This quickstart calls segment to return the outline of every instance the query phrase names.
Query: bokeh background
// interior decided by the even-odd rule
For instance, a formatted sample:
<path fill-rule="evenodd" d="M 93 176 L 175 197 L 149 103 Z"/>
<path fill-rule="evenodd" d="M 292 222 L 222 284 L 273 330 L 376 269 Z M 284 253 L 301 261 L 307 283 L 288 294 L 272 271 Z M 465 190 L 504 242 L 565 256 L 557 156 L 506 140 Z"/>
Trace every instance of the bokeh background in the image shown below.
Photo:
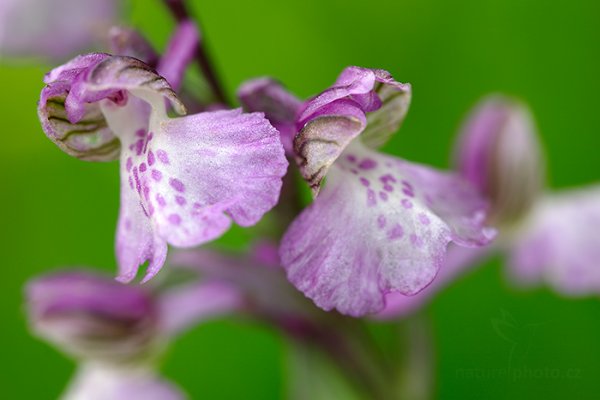
<path fill-rule="evenodd" d="M 449 167 L 452 142 L 467 110 L 487 92 L 503 92 L 525 99 L 535 113 L 550 166 L 549 183 L 553 189 L 600 181 L 599 95 L 600 91 L 600 3 L 596 0 L 475 0 L 383 0 L 373 3 L 357 0 L 307 0 L 299 1 L 257 0 L 250 2 L 200 1 L 192 3 L 203 24 L 206 41 L 230 95 L 243 80 L 262 75 L 274 75 L 300 96 L 312 95 L 329 85 L 345 65 L 356 65 L 388 69 L 399 80 L 413 84 L 414 97 L 410 113 L 400 133 L 386 147 L 387 152 L 442 167 Z M 114 271 L 113 238 L 118 207 L 118 172 L 116 163 L 101 164 L 83 163 L 62 153 L 44 136 L 36 118 L 36 104 L 44 74 L 52 65 L 0 64 L 0 112 L 2 128 L 0 152 L 0 194 L 2 269 L 0 283 L 0 386 L 3 399 L 56 399 L 72 373 L 75 365 L 53 349 L 28 335 L 22 304 L 22 285 L 32 276 L 60 266 L 87 265 Z M 530 291 L 517 290 L 505 280 L 501 259 L 493 259 L 442 292 L 426 311 L 434 330 L 436 397 L 444 399 L 594 399 L 600 392 L 600 305 L 597 298 L 570 300 L 543 288 Z M 198 326 L 175 344 L 163 364 L 164 373 L 182 385 L 194 399 L 281 399 L 285 389 L 285 343 L 276 331 L 244 320 L 226 319 Z M 162 48 L 173 25 L 159 0 L 136 0 L 129 10 L 127 20 Z M 236 229 L 221 242 L 236 247 L 251 237 L 251 233 Z M 494 329 L 494 320 L 510 317 L 516 325 L 508 338 Z M 508 376 L 500 371 L 515 367 L 523 376 Z M 518 358 L 511 357 L 516 342 Z"/>

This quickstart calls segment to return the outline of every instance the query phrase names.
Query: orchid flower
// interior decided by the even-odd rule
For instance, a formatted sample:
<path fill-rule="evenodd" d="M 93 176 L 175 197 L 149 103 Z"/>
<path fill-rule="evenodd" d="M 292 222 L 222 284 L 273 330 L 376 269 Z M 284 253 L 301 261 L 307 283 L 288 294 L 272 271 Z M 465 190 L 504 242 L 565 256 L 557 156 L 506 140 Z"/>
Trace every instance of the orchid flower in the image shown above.
<path fill-rule="evenodd" d="M 106 161 L 119 158 L 121 163 L 121 206 L 117 231 L 116 250 L 119 267 L 119 280 L 129 283 L 136 275 L 139 265 L 149 262 L 144 282 L 153 277 L 163 265 L 167 252 L 167 243 L 180 247 L 196 246 L 221 236 L 234 221 L 243 227 L 253 225 L 276 204 L 287 164 L 277 132 L 260 113 L 244 114 L 239 110 L 209 112 L 176 118 L 168 117 L 165 100 L 179 116 L 186 113 L 185 108 L 165 78 L 137 59 L 96 53 L 80 56 L 47 74 L 39 105 L 39 116 L 46 135 L 66 153 L 85 160 Z"/>
<path fill-rule="evenodd" d="M 3 0 L 0 4 L 0 55 L 14 57 L 31 57 L 62 61 L 78 52 L 87 50 L 103 36 L 102 32 L 116 21 L 120 6 L 117 0 L 51 0 Z"/>
<path fill-rule="evenodd" d="M 282 239 L 280 250 L 282 263 L 291 282 L 320 307 L 326 310 L 336 309 L 343 314 L 359 316 L 383 310 L 386 293 L 397 291 L 406 295 L 415 294 L 427 286 L 434 278 L 444 259 L 448 243 L 453 242 L 462 246 L 481 246 L 490 242 L 495 232 L 484 226 L 486 203 L 470 183 L 453 173 L 447 173 L 376 152 L 374 148 L 384 143 L 399 127 L 408 109 L 411 95 L 411 85 L 396 82 L 387 71 L 350 67 L 343 71 L 333 86 L 302 105 L 296 112 L 293 146 L 301 174 L 310 186 L 316 199 L 293 222 Z M 252 88 L 265 88 L 257 83 L 242 86 L 240 97 L 248 109 L 262 109 L 252 95 Z M 327 182 L 320 194 L 321 183 L 326 176 Z M 265 108 L 267 118 L 275 112 Z M 276 91 L 272 88 L 265 96 L 272 96 Z M 263 98 L 262 104 L 272 104 Z"/>
<path fill-rule="evenodd" d="M 398 317 L 417 310 L 443 287 L 487 256 L 496 252 L 506 254 L 509 274 L 515 283 L 529 285 L 547 282 L 566 295 L 596 294 L 600 292 L 600 270 L 596 262 L 600 257 L 600 187 L 596 185 L 590 187 L 556 192 L 544 190 L 544 162 L 533 119 L 528 109 L 520 103 L 501 96 L 492 96 L 482 101 L 468 119 L 458 140 L 457 163 L 460 174 L 477 186 L 491 201 L 490 222 L 499 228 L 498 239 L 493 246 L 481 250 L 453 249 L 453 255 L 441 269 L 440 279 L 417 295 L 409 297 L 398 294 L 389 294 L 386 309 L 378 316 L 384 318 Z"/>
<path fill-rule="evenodd" d="M 154 359 L 175 336 L 192 325 L 212 317 L 236 310 L 240 303 L 240 293 L 232 286 L 218 281 L 196 282 L 176 286 L 162 292 L 144 287 L 122 285 L 106 276 L 81 270 L 60 272 L 37 278 L 28 284 L 26 292 L 30 323 L 34 332 L 74 358 L 79 362 L 78 372 L 62 398 L 74 400 L 93 399 L 158 399 L 181 399 L 185 397 L 181 391 L 158 375 L 154 367 Z"/>

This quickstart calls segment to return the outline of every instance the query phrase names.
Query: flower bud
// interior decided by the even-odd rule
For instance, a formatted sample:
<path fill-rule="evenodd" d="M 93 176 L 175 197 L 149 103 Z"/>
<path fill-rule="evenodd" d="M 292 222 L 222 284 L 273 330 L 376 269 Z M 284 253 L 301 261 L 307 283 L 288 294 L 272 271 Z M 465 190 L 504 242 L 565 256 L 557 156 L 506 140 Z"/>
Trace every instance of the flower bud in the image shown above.
<path fill-rule="evenodd" d="M 123 285 L 107 277 L 86 272 L 63 272 L 41 277 L 29 283 L 26 290 L 28 312 L 31 325 L 34 332 L 67 353 L 79 359 L 116 362 L 130 360 L 145 355 L 153 346 L 157 337 L 157 317 L 156 306 L 149 294 L 142 287 Z"/>
<path fill-rule="evenodd" d="M 499 226 L 507 226 L 519 221 L 529 210 L 542 191 L 544 179 L 544 164 L 541 150 L 532 116 L 526 106 L 505 97 L 495 96 L 485 99 L 475 108 L 464 127 L 459 141 L 457 165 L 460 173 L 477 187 L 491 201 L 490 222 Z"/>

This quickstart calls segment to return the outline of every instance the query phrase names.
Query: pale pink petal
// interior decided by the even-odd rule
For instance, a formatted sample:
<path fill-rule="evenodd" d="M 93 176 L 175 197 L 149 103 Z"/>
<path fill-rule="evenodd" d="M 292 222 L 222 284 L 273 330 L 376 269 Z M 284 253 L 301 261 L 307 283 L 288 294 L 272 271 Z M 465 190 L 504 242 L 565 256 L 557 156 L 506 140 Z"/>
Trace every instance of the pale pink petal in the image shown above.
<path fill-rule="evenodd" d="M 487 244 L 495 233 L 484 226 L 486 204 L 469 184 L 457 176 L 377 153 L 353 142 L 330 169 L 326 186 L 322 193 L 292 224 L 283 238 L 280 251 L 282 262 L 292 283 L 320 307 L 326 310 L 334 309 L 354 317 L 383 310 L 385 294 L 395 291 L 408 295 L 417 293 L 432 281 L 445 258 L 446 246 L 451 241 L 464 246 L 478 246 Z"/>
<path fill-rule="evenodd" d="M 562 293 L 569 295 L 583 295 L 598 294 L 600 290 L 600 228 L 600 186 L 593 187 L 549 195 L 536 205 L 530 216 L 524 223 L 523 230 L 515 236 L 510 255 L 510 272 L 515 281 L 527 285 L 538 284 L 545 281 Z"/>

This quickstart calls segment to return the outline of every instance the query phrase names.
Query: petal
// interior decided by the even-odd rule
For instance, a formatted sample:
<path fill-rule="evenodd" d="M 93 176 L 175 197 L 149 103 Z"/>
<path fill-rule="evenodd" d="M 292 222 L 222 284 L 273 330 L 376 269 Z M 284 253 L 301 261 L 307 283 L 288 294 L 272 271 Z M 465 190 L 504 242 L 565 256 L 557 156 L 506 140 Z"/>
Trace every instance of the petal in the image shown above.
<path fill-rule="evenodd" d="M 353 139 L 365 131 L 361 138 L 366 145 L 382 144 L 390 134 L 397 130 L 404 118 L 410 101 L 410 86 L 396 82 L 386 71 L 352 67 L 344 70 L 334 85 L 306 103 L 299 115 L 297 123 L 298 134 L 294 140 L 294 147 L 301 173 L 313 190 L 313 194 L 317 194 L 322 180 L 331 166 Z"/>
<path fill-rule="evenodd" d="M 238 110 L 196 114 L 192 116 L 165 121 L 160 125 L 163 130 L 148 146 L 148 157 L 153 150 L 156 160 L 145 176 L 150 192 L 149 201 L 154 207 L 153 221 L 159 235 L 175 246 L 195 246 L 218 237 L 227 230 L 232 220 L 242 226 L 249 226 L 254 224 L 277 203 L 287 164 L 278 133 L 260 113 L 243 114 Z M 159 195 L 164 198 L 165 204 L 159 203 L 155 198 Z M 158 171 L 162 179 L 153 179 L 154 171 Z"/>
<path fill-rule="evenodd" d="M 510 271 L 515 281 L 528 285 L 547 281 L 560 292 L 569 295 L 581 295 L 598 294 L 600 290 L 600 269 L 598 265 L 600 254 L 600 186 L 595 186 L 547 196 L 535 207 L 529 218 L 525 221 L 523 230 L 514 239 L 514 243 L 510 253 Z"/>
<path fill-rule="evenodd" d="M 38 107 L 38 114 L 46 135 L 64 151 L 73 156 L 87 160 L 96 161 L 112 160 L 119 156 L 121 133 L 109 125 L 99 102 L 107 98 L 105 107 L 116 104 L 122 106 L 128 102 L 128 92 L 151 104 L 159 115 L 165 115 L 163 97 L 169 100 L 177 112 L 184 113 L 185 109 L 169 86 L 167 82 L 147 66 L 138 60 L 128 57 L 110 56 L 106 54 L 91 54 L 78 57 L 48 73 L 44 80 L 47 85 L 42 91 Z M 147 112 L 143 117 L 147 118 Z"/>
<path fill-rule="evenodd" d="M 122 92 L 126 92 L 144 101 L 150 105 L 158 117 L 166 117 L 166 109 L 164 105 L 164 100 L 168 101 L 176 113 L 182 115 L 186 113 L 186 109 L 166 80 L 141 61 L 134 58 L 123 56 L 109 56 L 91 67 L 84 70 L 71 81 L 71 87 L 69 95 L 66 100 L 66 110 L 70 121 L 74 123 L 78 121 L 86 103 L 95 103 L 107 99 L 119 105 L 127 102 L 127 97 L 123 98 Z M 119 135 L 119 131 L 114 133 Z"/>
<path fill-rule="evenodd" d="M 162 56 L 158 65 L 157 70 L 169 83 L 174 90 L 178 90 L 181 84 L 186 68 L 194 57 L 198 48 L 200 38 L 198 30 L 195 24 L 191 21 L 187 20 L 180 23 L 172 37 L 163 56 Z"/>
<path fill-rule="evenodd" d="M 348 145 L 364 128 L 366 124 L 365 116 L 357 103 L 348 99 L 342 99 L 324 106 L 325 115 L 314 119 L 307 123 L 294 140 L 294 150 L 299 168 L 302 175 L 309 185 L 314 196 L 318 194 L 322 181 L 327 174 L 331 166 Z"/>
<path fill-rule="evenodd" d="M 196 246 L 217 238 L 230 228 L 232 220 L 243 227 L 253 225 L 277 203 L 287 164 L 277 132 L 260 113 L 242 114 L 240 110 L 199 113 L 188 117 L 156 121 L 147 132 L 140 120 L 137 131 L 137 140 L 128 144 L 122 154 L 121 166 L 122 182 L 122 208 L 119 226 L 118 247 L 119 260 L 123 270 L 121 277 L 125 282 L 132 279 L 138 266 L 147 259 L 151 261 L 144 282 L 155 275 L 164 261 L 166 242 L 178 247 Z M 124 131 L 132 122 L 127 107 L 107 113 L 112 124 Z"/>
<path fill-rule="evenodd" d="M 245 82 L 239 87 L 237 95 L 244 109 L 251 112 L 264 112 L 266 117 L 275 128 L 280 132 L 282 144 L 287 153 L 293 155 L 293 139 L 296 134 L 295 118 L 302 105 L 301 101 L 289 92 L 278 82 L 269 78 L 259 78 Z"/>
<path fill-rule="evenodd" d="M 97 64 L 109 56 L 102 54 L 91 54 L 78 57 L 63 66 L 59 67 L 47 74 L 44 80 L 47 85 L 42 91 L 40 100 L 38 104 L 38 113 L 44 132 L 56 145 L 68 154 L 89 161 L 109 161 L 117 158 L 120 150 L 120 143 L 108 126 L 99 108 L 93 105 L 85 105 L 77 123 L 72 123 L 68 117 L 65 103 L 71 88 L 71 83 L 80 74 L 88 68 Z"/>
<path fill-rule="evenodd" d="M 418 293 L 410 296 L 397 292 L 388 293 L 385 298 L 386 305 L 384 309 L 376 315 L 376 319 L 391 319 L 404 317 L 418 310 L 430 301 L 443 289 L 453 281 L 457 279 L 471 268 L 475 267 L 480 260 L 489 254 L 490 247 L 476 248 L 469 248 L 450 245 L 448 249 L 445 260 L 438 273 L 434 281 L 428 286 Z"/>
<path fill-rule="evenodd" d="M 372 148 L 377 148 L 385 144 L 390 137 L 399 129 L 405 118 L 409 108 L 412 96 L 411 85 L 407 84 L 396 82 L 388 72 L 383 70 L 374 70 L 378 84 L 375 85 L 374 92 L 381 103 L 381 106 L 367 115 L 367 126 L 361 136 L 361 141 L 368 146 Z"/>
<path fill-rule="evenodd" d="M 121 367 L 92 364 L 82 365 L 62 398 L 66 400 L 104 400 L 108 399 L 115 400 L 181 400 L 188 398 L 176 386 L 158 376 L 155 372 L 142 368 Z"/>
<path fill-rule="evenodd" d="M 488 244 L 494 233 L 482 226 L 485 216 L 485 204 L 470 185 L 456 176 L 376 153 L 359 144 L 352 144 L 333 166 L 322 194 L 294 221 L 284 236 L 280 250 L 281 259 L 291 282 L 320 307 L 326 310 L 336 309 L 342 313 L 355 316 L 382 311 L 385 293 L 396 291 L 408 295 L 417 293 L 432 281 L 443 262 L 447 244 L 451 241 L 463 246 L 476 246 Z"/>
<path fill-rule="evenodd" d="M 166 240 L 155 234 L 149 212 L 144 206 L 140 197 L 141 185 L 139 174 L 137 180 L 130 167 L 132 158 L 124 151 L 121 162 L 121 178 L 120 207 L 115 246 L 119 269 L 118 280 L 123 283 L 127 283 L 133 280 L 136 276 L 140 265 L 148 261 L 147 274 L 155 275 L 164 264 L 168 250 Z"/>

